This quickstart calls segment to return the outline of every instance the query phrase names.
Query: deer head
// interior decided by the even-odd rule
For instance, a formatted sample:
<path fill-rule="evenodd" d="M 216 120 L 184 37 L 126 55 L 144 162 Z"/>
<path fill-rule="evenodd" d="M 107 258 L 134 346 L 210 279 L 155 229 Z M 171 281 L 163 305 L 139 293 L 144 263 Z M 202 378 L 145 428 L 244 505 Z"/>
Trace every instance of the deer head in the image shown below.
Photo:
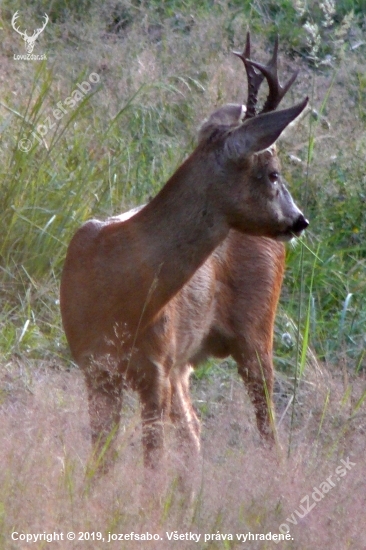
<path fill-rule="evenodd" d="M 250 59 L 250 35 L 248 31 L 245 50 L 241 53 L 233 51 L 243 62 L 246 70 L 248 83 L 248 96 L 246 105 L 228 104 L 216 110 L 202 126 L 199 133 L 199 141 L 206 149 L 208 144 L 216 149 L 216 157 L 224 168 L 228 181 L 235 183 L 238 178 L 257 181 L 257 185 L 241 186 L 241 194 L 230 193 L 226 196 L 232 199 L 228 206 L 232 226 L 241 230 L 241 220 L 246 219 L 245 233 L 262 234 L 281 240 L 289 240 L 294 236 L 298 236 L 308 226 L 308 222 L 295 204 L 280 174 L 280 165 L 274 143 L 283 131 L 303 110 L 308 102 L 308 98 L 291 108 L 275 111 L 280 102 L 295 80 L 298 72 L 295 72 L 284 86 L 280 84 L 277 73 L 278 38 L 276 40 L 273 54 L 269 64 L 263 65 Z M 268 83 L 269 93 L 260 114 L 256 113 L 259 88 L 265 77 Z M 283 230 L 276 230 L 268 223 L 273 217 L 273 213 L 278 216 L 278 223 L 283 226 Z M 253 209 L 251 229 L 248 225 L 251 216 L 249 210 L 243 212 L 243 205 Z M 257 195 L 261 195 L 261 203 L 258 209 Z"/>
<path fill-rule="evenodd" d="M 15 31 L 22 36 L 23 40 L 25 41 L 25 45 L 27 53 L 32 53 L 34 48 L 35 42 L 38 37 L 42 32 L 46 26 L 49 20 L 48 15 L 44 13 L 44 23 L 42 27 L 37 29 L 33 31 L 33 35 L 28 37 L 26 29 L 23 33 L 16 26 L 16 22 L 19 16 L 19 11 L 15 11 L 17 12 L 13 15 L 12 22 L 12 26 Z"/>

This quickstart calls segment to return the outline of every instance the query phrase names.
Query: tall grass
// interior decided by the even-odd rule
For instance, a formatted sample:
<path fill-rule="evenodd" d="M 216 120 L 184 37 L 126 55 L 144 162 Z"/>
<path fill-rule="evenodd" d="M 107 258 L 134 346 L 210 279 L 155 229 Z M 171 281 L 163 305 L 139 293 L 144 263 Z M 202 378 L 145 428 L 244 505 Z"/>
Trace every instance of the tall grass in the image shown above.
<path fill-rule="evenodd" d="M 136 20 L 131 20 L 122 42 L 94 42 L 102 23 L 91 17 L 82 37 L 86 44 L 69 63 L 73 43 L 60 43 L 58 26 L 50 27 L 52 39 L 61 46 L 56 55 L 50 50 L 48 62 L 28 64 L 3 58 L 9 72 L 15 63 L 18 90 L 15 97 L 5 88 L 2 103 L 3 148 L 1 154 L 1 242 L 0 246 L 2 289 L 6 290 L 6 303 L 1 315 L 5 336 L 1 337 L 6 354 L 26 346 L 31 335 L 56 337 L 53 328 L 59 326 L 57 307 L 57 282 L 68 242 L 76 228 L 89 217 L 108 215 L 146 201 L 157 191 L 192 148 L 198 124 L 216 103 L 243 99 L 243 80 L 235 78 L 237 67 L 233 59 L 223 57 L 233 43 L 241 45 L 247 13 L 255 22 L 254 7 L 231 11 L 220 4 L 214 17 L 201 20 L 197 12 L 190 29 L 175 28 L 168 12 L 157 37 Z M 362 235 L 366 226 L 364 202 L 362 116 L 364 107 L 360 59 L 356 53 L 347 64 L 357 70 L 349 72 L 343 62 L 336 71 L 328 69 L 312 78 L 316 82 L 312 104 L 315 113 L 300 123 L 298 144 L 302 149 L 292 150 L 284 141 L 283 150 L 303 158 L 303 163 L 295 168 L 285 161 L 285 172 L 296 198 L 306 209 L 311 222 L 301 275 L 298 271 L 300 247 L 289 248 L 287 277 L 289 297 L 285 295 L 283 304 L 292 320 L 296 319 L 300 280 L 311 297 L 304 299 L 312 304 L 312 329 L 308 342 L 322 358 L 334 360 L 340 351 L 353 365 L 361 366 L 360 357 L 364 345 L 363 326 L 365 320 L 363 271 L 365 251 Z M 57 121 L 52 112 L 92 73 L 96 73 L 100 80 L 86 96 Z M 305 75 L 309 72 L 305 63 L 295 93 L 299 96 L 310 92 Z M 39 141 L 32 134 L 49 120 L 53 125 Z M 16 34 L 8 29 L 8 39 L 14 49 L 21 47 Z M 18 148 L 23 138 L 34 142 L 28 153 Z M 308 123 L 316 115 L 315 132 L 308 138 Z M 225 24 L 234 14 L 236 22 L 228 34 Z M 310 160 L 306 185 L 304 168 L 309 154 Z M 342 308 L 349 293 L 353 295 L 346 311 Z M 313 253 L 317 248 L 319 261 L 313 269 Z M 154 6 L 144 14 L 151 18 Z M 285 361 L 290 349 L 286 349 L 281 361 Z M 27 330 L 18 342 L 27 321 Z M 89 47 L 92 35 L 95 49 Z M 349 105 L 349 94 L 356 99 Z M 345 103 L 349 117 L 344 115 Z"/>
<path fill-rule="evenodd" d="M 277 531 L 305 494 L 322 481 L 348 452 L 361 466 L 363 453 L 365 340 L 366 307 L 364 234 L 366 230 L 364 161 L 365 157 L 365 69 L 361 2 L 338 2 L 331 26 L 322 25 L 325 15 L 316 3 L 307 3 L 305 12 L 291 2 L 169 2 L 164 7 L 158 2 L 107 2 L 104 7 L 87 1 L 88 13 L 72 12 L 71 3 L 54 2 L 50 8 L 54 16 L 36 47 L 48 54 L 46 63 L 14 61 L 24 44 L 9 26 L 13 7 L 5 2 L 2 13 L 4 39 L 1 57 L 4 76 L 0 113 L 2 141 L 0 171 L 0 275 L 1 437 L 3 441 L 0 510 L 2 545 L 10 548 L 9 531 L 45 529 L 121 531 L 154 528 L 138 511 L 136 488 L 141 471 L 135 400 L 129 395 L 125 407 L 126 421 L 120 437 L 121 460 L 106 481 L 85 496 L 83 483 L 89 446 L 85 397 L 78 373 L 71 366 L 59 316 L 58 283 L 66 248 L 76 228 L 92 216 L 102 218 L 150 200 L 194 146 L 197 127 L 217 104 L 244 100 L 245 83 L 231 49 L 241 47 L 248 23 L 256 36 L 253 57 L 266 59 L 266 45 L 278 31 L 285 51 L 281 68 L 284 74 L 300 66 L 301 72 L 289 103 L 309 93 L 312 110 L 279 143 L 285 176 L 298 203 L 304 207 L 311 224 L 302 245 L 288 246 L 286 278 L 276 324 L 275 361 L 278 372 L 275 392 L 282 441 L 291 434 L 291 457 L 274 469 L 272 457 L 259 450 L 251 410 L 235 375 L 235 364 L 206 363 L 196 374 L 193 383 L 197 406 L 204 421 L 202 480 L 189 529 L 201 532 Z M 326 547 L 365 547 L 357 519 L 362 509 L 364 468 L 359 465 L 296 529 L 296 539 L 285 548 L 314 548 L 322 540 Z M 179 529 L 182 524 L 172 481 L 158 529 Z M 58 120 L 53 113 L 94 72 L 101 78 L 79 102 Z M 311 40 L 305 23 L 317 23 L 322 46 Z M 38 141 L 32 134 L 49 119 L 53 125 Z M 202 548 L 238 548 L 234 543 L 211 541 Z M 29 2 L 24 14 L 34 18 L 33 6 L 47 11 L 44 2 Z M 26 153 L 18 145 L 29 138 L 33 144 Z M 337 539 L 327 523 L 329 516 L 341 538 Z M 293 394 L 295 372 L 300 383 Z M 270 480 L 262 474 L 271 468 Z M 165 540 L 161 548 L 173 545 Z"/>

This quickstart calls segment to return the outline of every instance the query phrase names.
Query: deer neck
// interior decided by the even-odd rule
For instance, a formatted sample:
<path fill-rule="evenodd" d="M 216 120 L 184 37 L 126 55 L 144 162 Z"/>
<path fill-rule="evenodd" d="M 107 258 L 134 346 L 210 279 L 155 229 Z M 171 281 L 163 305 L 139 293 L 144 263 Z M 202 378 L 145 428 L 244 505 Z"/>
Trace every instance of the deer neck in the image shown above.
<path fill-rule="evenodd" d="M 131 234 L 132 260 L 130 264 L 138 282 L 140 296 L 144 301 L 139 310 L 143 311 L 144 325 L 148 324 L 172 297 L 180 290 L 218 245 L 228 235 L 229 227 L 220 209 L 220 205 L 216 205 L 212 195 L 213 172 L 209 167 L 211 163 L 201 161 L 194 154 L 182 165 L 153 200 L 132 218 L 126 222 L 125 226 Z"/>

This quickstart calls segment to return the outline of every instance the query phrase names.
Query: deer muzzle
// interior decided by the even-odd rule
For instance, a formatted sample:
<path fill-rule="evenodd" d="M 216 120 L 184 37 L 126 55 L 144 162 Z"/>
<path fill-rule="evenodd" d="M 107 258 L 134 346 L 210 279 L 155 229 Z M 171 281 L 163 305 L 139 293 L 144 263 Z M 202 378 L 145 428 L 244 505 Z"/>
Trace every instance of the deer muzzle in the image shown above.
<path fill-rule="evenodd" d="M 305 218 L 303 214 L 300 214 L 298 218 L 293 225 L 292 229 L 292 233 L 297 237 L 299 237 L 304 230 L 308 227 L 309 223 L 309 221 Z"/>

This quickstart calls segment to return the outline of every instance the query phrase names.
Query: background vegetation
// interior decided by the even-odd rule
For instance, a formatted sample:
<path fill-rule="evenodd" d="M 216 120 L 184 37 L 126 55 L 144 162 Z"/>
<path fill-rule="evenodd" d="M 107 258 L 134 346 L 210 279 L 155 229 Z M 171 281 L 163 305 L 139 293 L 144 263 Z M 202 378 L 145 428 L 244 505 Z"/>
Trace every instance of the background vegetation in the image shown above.
<path fill-rule="evenodd" d="M 365 0 L 313 1 L 168 0 L 164 2 L 115 0 L 74 2 L 34 0 L 18 7 L 6 0 L 1 5 L 1 72 L 0 253 L 0 350 L 1 370 L 0 401 L 2 409 L 4 446 L 3 500 L 0 505 L 5 547 L 12 527 L 26 531 L 76 525 L 87 531 L 102 509 L 103 529 L 132 529 L 137 516 L 121 503 L 128 489 L 122 482 L 115 492 L 112 480 L 107 504 L 100 490 L 88 501 L 78 499 L 88 443 L 78 441 L 80 426 L 66 419 L 85 407 L 79 374 L 71 363 L 61 325 L 58 304 L 58 286 L 66 248 L 75 229 L 92 216 L 102 218 L 144 202 L 153 196 L 193 148 L 198 126 L 217 104 L 245 100 L 245 83 L 241 67 L 229 51 L 242 48 L 247 27 L 252 30 L 255 57 L 265 60 L 276 33 L 280 35 L 282 76 L 298 67 L 301 71 L 287 103 L 310 95 L 310 108 L 304 118 L 280 142 L 284 171 L 294 196 L 312 223 L 304 240 L 288 249 L 286 280 L 276 326 L 275 359 L 278 372 L 276 398 L 286 447 L 289 434 L 293 462 L 283 464 L 269 489 L 258 481 L 255 429 L 243 427 L 250 408 L 239 389 L 233 406 L 236 384 L 235 365 L 210 363 L 197 372 L 194 382 L 197 405 L 210 433 L 215 430 L 216 451 L 211 439 L 206 440 L 207 471 L 218 477 L 214 492 L 227 483 L 223 509 L 208 506 L 209 490 L 200 505 L 196 529 L 275 530 L 317 480 L 312 476 L 316 470 L 320 480 L 344 453 L 354 453 L 361 461 L 364 420 L 366 324 L 366 188 L 365 163 L 366 153 Z M 300 529 L 292 548 L 311 548 L 317 540 L 316 521 L 320 521 L 329 545 L 329 531 L 342 524 L 344 547 L 364 548 L 359 531 L 343 517 L 351 496 L 343 487 L 343 496 L 331 497 L 307 533 Z M 51 20 L 37 41 L 34 53 L 47 53 L 47 61 L 20 61 L 13 56 L 25 53 L 24 44 L 10 25 L 14 10 L 20 9 L 19 27 L 34 29 L 45 11 Z M 25 489 L 29 502 L 42 502 L 41 479 L 45 471 L 52 504 L 45 523 L 19 512 Z M 101 78 L 76 106 L 58 120 L 52 112 L 93 72 Z M 244 467 L 249 477 L 242 486 L 244 497 L 227 488 Z M 163 525 L 179 530 L 175 514 L 168 507 Z M 356 497 L 354 516 L 361 512 L 361 481 L 353 487 Z M 134 426 L 134 397 L 126 405 L 126 414 Z M 295 486 L 288 480 L 289 467 L 302 478 Z M 33 136 L 40 124 L 48 129 L 40 142 Z M 206 548 L 235 548 L 221 543 Z M 264 456 L 258 460 L 263 468 L 269 467 Z M 314 452 L 304 450 L 303 443 L 312 444 Z M 127 458 L 118 482 L 130 465 Z M 27 153 L 18 145 L 32 143 Z M 325 527 L 329 514 L 334 527 Z M 226 432 L 233 439 L 224 443 Z M 128 443 L 121 441 L 121 454 Z"/>

